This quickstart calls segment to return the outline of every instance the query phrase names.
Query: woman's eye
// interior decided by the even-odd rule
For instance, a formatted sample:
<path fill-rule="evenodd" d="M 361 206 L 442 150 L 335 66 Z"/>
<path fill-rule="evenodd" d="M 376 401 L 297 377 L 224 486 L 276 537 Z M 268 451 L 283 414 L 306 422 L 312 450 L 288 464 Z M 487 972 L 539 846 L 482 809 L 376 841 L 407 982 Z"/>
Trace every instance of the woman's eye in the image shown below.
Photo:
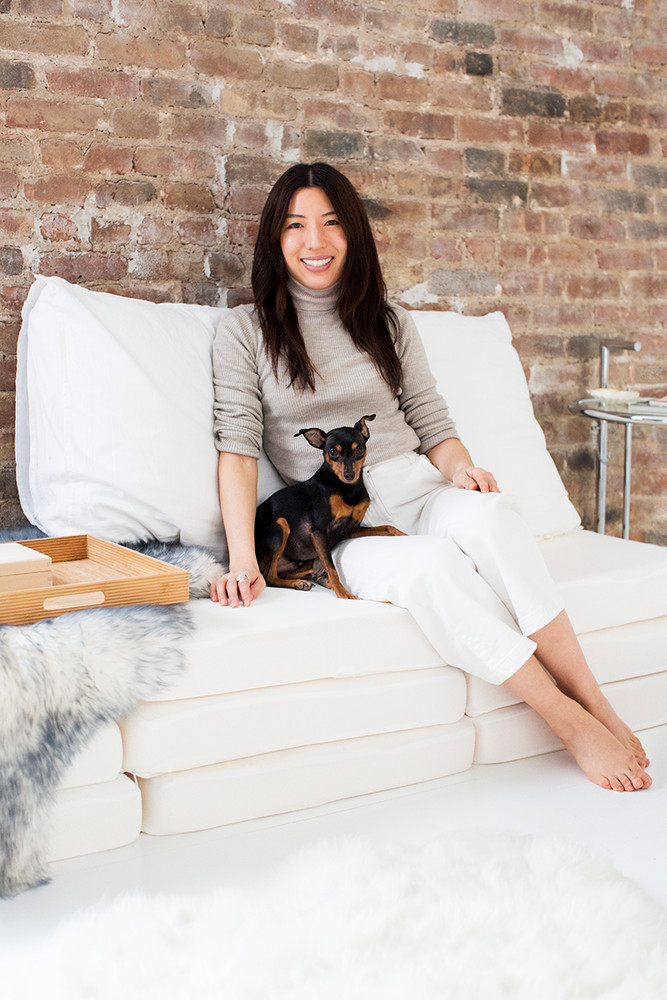
<path fill-rule="evenodd" d="M 325 225 L 329 225 L 336 226 L 340 225 L 339 221 L 335 219 L 330 219 L 326 221 Z"/>

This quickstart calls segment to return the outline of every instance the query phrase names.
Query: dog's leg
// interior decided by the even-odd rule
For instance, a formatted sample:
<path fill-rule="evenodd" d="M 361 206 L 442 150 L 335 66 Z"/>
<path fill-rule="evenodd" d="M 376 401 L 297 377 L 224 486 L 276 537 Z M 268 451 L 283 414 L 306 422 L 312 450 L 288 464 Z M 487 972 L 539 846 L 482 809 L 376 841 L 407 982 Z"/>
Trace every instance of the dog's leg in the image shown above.
<path fill-rule="evenodd" d="M 356 529 L 349 534 L 345 536 L 345 540 L 364 537 L 379 536 L 405 536 L 405 533 L 391 525 L 383 525 L 381 526 L 361 528 Z"/>
<path fill-rule="evenodd" d="M 327 585 L 333 590 L 337 597 L 344 599 L 357 599 L 356 595 L 349 593 L 342 584 L 332 560 L 328 542 L 323 532 L 315 531 L 311 531 L 311 538 L 314 546 L 323 568 L 326 572 L 327 578 Z"/>
<path fill-rule="evenodd" d="M 270 561 L 264 574 L 267 585 L 292 589 L 307 590 L 312 589 L 312 584 L 304 579 L 294 578 L 290 575 L 282 577 L 278 575 L 278 566 L 284 552 L 290 532 L 289 525 L 285 518 L 279 517 L 275 523 L 282 533 L 282 538 L 272 553 Z"/>

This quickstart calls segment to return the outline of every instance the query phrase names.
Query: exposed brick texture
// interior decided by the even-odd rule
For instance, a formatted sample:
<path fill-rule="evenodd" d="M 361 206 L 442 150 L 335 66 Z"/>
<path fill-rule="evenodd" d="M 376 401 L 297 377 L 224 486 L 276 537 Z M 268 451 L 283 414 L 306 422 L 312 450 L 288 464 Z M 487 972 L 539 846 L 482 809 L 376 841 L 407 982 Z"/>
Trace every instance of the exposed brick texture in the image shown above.
<path fill-rule="evenodd" d="M 284 168 L 299 159 L 327 159 L 339 165 L 359 188 L 374 226 L 391 297 L 408 305 L 481 313 L 501 308 L 509 318 L 548 445 L 587 526 L 594 524 L 595 431 L 590 423 L 569 413 L 568 403 L 598 383 L 599 340 L 613 335 L 643 342 L 640 355 L 613 356 L 611 382 L 655 394 L 667 392 L 667 0 L 252 0 L 115 0 L 0 0 L 0 523 L 19 517 L 12 463 L 13 380 L 21 305 L 35 274 L 57 274 L 92 287 L 160 300 L 234 304 L 248 300 L 253 241 L 266 192 Z M 667 544 L 667 433 L 643 428 L 635 434 L 632 536 Z M 612 429 L 609 498 L 620 502 L 621 438 Z M 611 530 L 619 531 L 620 509 L 611 513 Z"/>

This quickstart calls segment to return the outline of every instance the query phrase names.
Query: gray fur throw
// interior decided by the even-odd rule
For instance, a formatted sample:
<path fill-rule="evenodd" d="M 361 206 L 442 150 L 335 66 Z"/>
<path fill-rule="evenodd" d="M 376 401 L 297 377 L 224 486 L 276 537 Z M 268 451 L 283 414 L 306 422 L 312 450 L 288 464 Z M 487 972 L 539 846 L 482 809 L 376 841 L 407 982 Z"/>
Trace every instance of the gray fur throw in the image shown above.
<path fill-rule="evenodd" d="M 50 805 L 66 767 L 102 724 L 125 717 L 137 703 L 176 679 L 185 666 L 180 641 L 193 628 L 187 604 L 175 605 L 148 605 L 78 611 L 32 625 L 0 625 L 0 896 L 9 897 L 50 880 L 43 858 L 48 842 Z M 225 570 L 208 550 L 155 543 L 141 543 L 130 547 L 190 571 L 190 597 L 206 597 L 209 583 Z"/>

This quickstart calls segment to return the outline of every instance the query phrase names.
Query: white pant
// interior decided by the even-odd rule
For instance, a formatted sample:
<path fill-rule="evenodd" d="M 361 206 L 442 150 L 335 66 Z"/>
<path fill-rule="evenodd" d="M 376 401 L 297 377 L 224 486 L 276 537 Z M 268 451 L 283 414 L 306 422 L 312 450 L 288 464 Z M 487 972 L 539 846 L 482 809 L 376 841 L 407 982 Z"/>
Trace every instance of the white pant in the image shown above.
<path fill-rule="evenodd" d="M 408 609 L 444 661 L 494 684 L 503 683 L 531 657 L 537 645 L 527 637 L 548 623 L 562 610 L 563 604 L 546 568 L 534 538 L 508 496 L 460 489 L 446 482 L 425 456 L 409 453 L 365 470 L 364 477 L 371 501 L 364 525 L 392 524 L 407 533 L 407 537 L 370 537 L 345 541 L 334 550 L 334 560 L 343 584 L 360 598 L 391 603 Z"/>

